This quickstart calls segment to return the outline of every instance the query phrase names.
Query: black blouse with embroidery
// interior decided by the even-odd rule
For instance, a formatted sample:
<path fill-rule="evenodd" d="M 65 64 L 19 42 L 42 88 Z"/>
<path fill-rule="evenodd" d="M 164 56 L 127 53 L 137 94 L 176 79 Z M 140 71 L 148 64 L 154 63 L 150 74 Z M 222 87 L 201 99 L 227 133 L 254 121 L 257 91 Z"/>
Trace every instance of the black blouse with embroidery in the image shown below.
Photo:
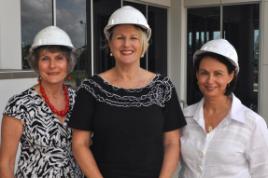
<path fill-rule="evenodd" d="M 168 78 L 161 75 L 157 74 L 150 84 L 143 88 L 137 89 L 124 89 L 115 87 L 106 82 L 100 77 L 96 75 L 83 81 L 77 92 L 76 100 L 69 124 L 73 128 L 84 130 L 92 131 L 93 133 L 91 149 L 101 172 L 105 178 L 158 178 L 163 159 L 163 133 L 183 127 L 186 123 L 180 107 L 174 86 Z"/>

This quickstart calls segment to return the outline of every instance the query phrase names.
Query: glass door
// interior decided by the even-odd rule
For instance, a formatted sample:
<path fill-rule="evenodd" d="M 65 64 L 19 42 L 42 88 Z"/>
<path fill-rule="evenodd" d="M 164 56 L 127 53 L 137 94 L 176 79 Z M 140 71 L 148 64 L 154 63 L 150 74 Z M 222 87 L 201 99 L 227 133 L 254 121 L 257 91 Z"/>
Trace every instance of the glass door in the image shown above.
<path fill-rule="evenodd" d="M 223 37 L 230 41 L 234 45 L 237 50 L 239 58 L 240 72 L 239 71 L 238 81 L 235 92 L 236 96 L 238 96 L 245 105 L 258 112 L 258 79 L 259 67 L 258 69 L 259 61 L 259 40 L 260 36 L 259 29 L 259 4 L 252 4 L 250 5 L 224 6 L 223 9 Z"/>
<path fill-rule="evenodd" d="M 201 99 L 201 94 L 198 88 L 196 79 L 193 73 L 193 62 L 192 57 L 195 51 L 201 47 L 204 43 L 210 40 L 220 38 L 220 7 L 210 7 L 208 8 L 204 8 L 188 9 L 187 35 L 187 105 L 193 104 Z"/>

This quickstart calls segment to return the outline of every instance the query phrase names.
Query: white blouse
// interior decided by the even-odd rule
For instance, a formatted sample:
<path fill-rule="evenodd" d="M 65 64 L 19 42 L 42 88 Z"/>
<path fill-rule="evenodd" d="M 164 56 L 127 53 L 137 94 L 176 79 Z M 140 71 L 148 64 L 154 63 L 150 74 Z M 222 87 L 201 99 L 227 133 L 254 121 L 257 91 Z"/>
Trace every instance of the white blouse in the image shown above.
<path fill-rule="evenodd" d="M 181 139 L 182 165 L 181 174 L 183 178 L 268 178 L 268 131 L 267 126 L 263 118 L 242 104 L 238 98 L 232 95 L 232 106 L 230 112 L 218 126 L 209 133 L 206 133 L 205 128 L 203 112 L 203 99 L 199 102 L 184 109 L 184 113 L 187 122 L 187 126 L 183 128 Z"/>

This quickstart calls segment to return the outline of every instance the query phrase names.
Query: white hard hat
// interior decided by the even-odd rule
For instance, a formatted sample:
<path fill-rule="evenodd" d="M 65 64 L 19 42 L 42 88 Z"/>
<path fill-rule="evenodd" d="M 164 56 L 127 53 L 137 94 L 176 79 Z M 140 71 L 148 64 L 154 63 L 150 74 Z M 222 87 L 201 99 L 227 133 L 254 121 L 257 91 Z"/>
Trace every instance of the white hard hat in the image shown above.
<path fill-rule="evenodd" d="M 33 41 L 30 51 L 31 52 L 35 49 L 41 46 L 52 45 L 56 45 L 63 46 L 67 47 L 71 49 L 74 49 L 74 47 L 72 43 L 70 38 L 67 33 L 58 27 L 54 26 L 48 26 L 37 33 Z"/>
<path fill-rule="evenodd" d="M 151 35 L 151 29 L 145 17 L 140 11 L 135 8 L 131 6 L 124 6 L 114 11 L 116 12 L 113 12 L 109 19 L 107 24 L 104 29 L 104 33 L 107 40 L 108 40 L 110 36 L 110 32 L 109 31 L 113 26 L 121 24 L 132 24 L 137 25 L 146 31 L 148 39 L 150 39 Z"/>
<path fill-rule="evenodd" d="M 238 57 L 237 53 L 235 49 L 227 40 L 223 39 L 217 39 L 209 41 L 208 42 L 204 44 L 201 48 L 194 53 L 193 58 L 194 61 L 193 61 L 195 64 L 195 61 L 198 57 L 200 55 L 207 52 L 211 52 L 223 56 L 231 62 L 236 68 L 236 73 L 240 72 L 239 71 Z"/>

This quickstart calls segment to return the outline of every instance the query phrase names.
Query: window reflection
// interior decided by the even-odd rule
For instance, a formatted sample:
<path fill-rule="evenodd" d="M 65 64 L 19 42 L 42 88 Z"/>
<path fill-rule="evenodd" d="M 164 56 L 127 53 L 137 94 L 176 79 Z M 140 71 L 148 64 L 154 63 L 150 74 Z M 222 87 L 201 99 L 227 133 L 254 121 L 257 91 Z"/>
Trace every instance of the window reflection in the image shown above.
<path fill-rule="evenodd" d="M 25 1 L 21 1 L 21 21 L 22 45 L 22 65 L 23 69 L 28 69 L 30 68 L 27 62 L 27 57 L 30 46 L 35 35 L 35 34 L 43 28 L 47 26 L 52 24 L 52 1 L 50 0 L 23 0 Z"/>
<path fill-rule="evenodd" d="M 89 55 L 90 53 L 88 52 L 89 48 L 87 45 L 87 26 L 86 9 L 87 5 L 86 0 L 75 0 L 77 1 L 69 0 L 57 0 L 56 3 L 56 18 L 57 26 L 58 26 L 64 30 L 69 34 L 76 49 L 78 60 L 74 71 L 71 75 L 71 79 L 75 82 L 75 85 L 79 85 L 79 84 L 83 78 L 85 78 L 88 74 L 86 71 L 90 68 L 89 59 Z"/>
<path fill-rule="evenodd" d="M 75 70 L 72 75 L 75 81 L 79 83 L 78 79 L 79 80 L 85 77 L 86 73 L 85 71 L 89 65 L 88 64 L 89 55 L 87 43 L 87 29 L 86 6 L 87 8 L 86 0 L 67 0 L 63 1 L 59 0 L 56 3 L 56 25 L 64 30 L 68 33 L 71 38 L 74 45 L 77 49 L 78 61 Z M 52 0 L 28 0 L 26 1 L 21 1 L 21 15 L 22 43 L 22 57 L 23 69 L 28 69 L 30 68 L 27 62 L 27 58 L 29 49 L 35 35 L 39 31 L 45 27 L 53 24 L 53 19 L 52 15 L 53 13 Z"/>
<path fill-rule="evenodd" d="M 71 37 L 73 43 L 76 48 L 84 48 L 86 45 L 86 32 L 87 28 L 86 15 L 86 0 L 75 0 L 77 1 L 69 0 L 63 0 L 65 1 L 58 0 L 56 6 L 57 7 L 56 12 L 56 18 L 57 26 L 58 26 L 67 32 Z"/>

